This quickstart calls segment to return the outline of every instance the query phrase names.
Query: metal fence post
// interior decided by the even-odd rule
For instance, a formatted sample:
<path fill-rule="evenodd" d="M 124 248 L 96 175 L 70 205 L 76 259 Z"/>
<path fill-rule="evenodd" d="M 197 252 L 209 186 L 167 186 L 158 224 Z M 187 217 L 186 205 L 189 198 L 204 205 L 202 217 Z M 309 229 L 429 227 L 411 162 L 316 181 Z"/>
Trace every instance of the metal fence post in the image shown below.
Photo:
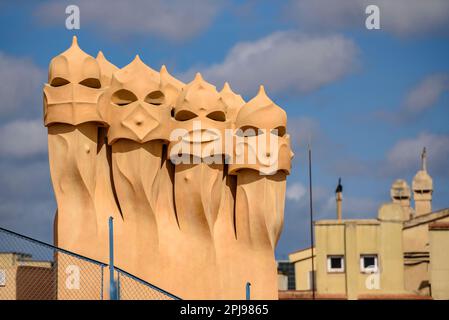
<path fill-rule="evenodd" d="M 109 261 L 110 283 L 110 300 L 117 300 L 117 296 L 118 297 L 116 284 L 114 280 L 114 253 L 113 232 L 113 216 L 109 217 Z"/>
<path fill-rule="evenodd" d="M 246 284 L 246 300 L 250 300 L 250 292 L 251 284 L 252 283 L 248 282 Z"/>

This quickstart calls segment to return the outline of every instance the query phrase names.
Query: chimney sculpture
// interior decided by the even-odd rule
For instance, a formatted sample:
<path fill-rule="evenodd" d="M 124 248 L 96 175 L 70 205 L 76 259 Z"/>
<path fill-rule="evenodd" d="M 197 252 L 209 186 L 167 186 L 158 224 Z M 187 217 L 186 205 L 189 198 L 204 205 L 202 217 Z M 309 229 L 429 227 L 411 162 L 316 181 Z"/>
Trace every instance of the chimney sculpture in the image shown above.
<path fill-rule="evenodd" d="M 49 161 L 52 182 L 57 204 L 57 211 L 55 219 L 55 244 L 65 249 L 83 253 L 88 256 L 96 256 L 97 247 L 91 246 L 97 239 L 98 226 L 96 216 L 95 200 L 98 136 L 98 128 L 105 124 L 98 110 L 98 100 L 102 93 L 100 68 L 97 61 L 79 48 L 76 36 L 70 48 L 53 59 L 50 64 L 48 76 L 48 83 L 44 87 L 44 123 L 48 130 L 48 139 Z"/>
<path fill-rule="evenodd" d="M 100 51 L 96 59 L 82 51 L 74 38 L 72 46 L 50 62 L 48 83 L 44 88 L 44 123 L 48 130 L 49 158 L 52 182 L 58 208 L 55 220 L 55 244 L 60 247 L 106 263 L 108 258 L 108 216 L 114 217 L 115 266 L 184 299 L 245 299 L 247 282 L 251 282 L 251 297 L 255 299 L 278 299 L 277 274 L 274 251 L 282 231 L 286 183 L 293 155 L 288 134 L 286 113 L 269 98 L 261 85 L 258 95 L 246 103 L 226 82 L 220 93 L 198 73 L 190 83 L 185 84 L 169 74 L 165 65 L 158 72 L 146 65 L 138 56 L 126 66 L 119 69 L 107 60 Z"/>

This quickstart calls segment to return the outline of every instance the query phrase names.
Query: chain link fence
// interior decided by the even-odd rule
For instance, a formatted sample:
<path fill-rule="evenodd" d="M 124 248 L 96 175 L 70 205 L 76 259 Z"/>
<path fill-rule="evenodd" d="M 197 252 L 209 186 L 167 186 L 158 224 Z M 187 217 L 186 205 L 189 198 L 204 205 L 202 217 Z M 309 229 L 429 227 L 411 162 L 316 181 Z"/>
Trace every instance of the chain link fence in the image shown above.
<path fill-rule="evenodd" d="M 119 300 L 178 300 L 179 298 L 157 287 L 118 268 L 115 268 L 117 275 L 117 284 L 119 295 Z"/>
<path fill-rule="evenodd" d="M 109 299 L 109 266 L 105 264 L 56 247 L 0 227 L 0 300 L 98 300 Z M 118 295 L 119 299 L 130 300 L 155 300 L 180 299 L 161 289 L 118 268 L 114 268 L 117 281 Z"/>

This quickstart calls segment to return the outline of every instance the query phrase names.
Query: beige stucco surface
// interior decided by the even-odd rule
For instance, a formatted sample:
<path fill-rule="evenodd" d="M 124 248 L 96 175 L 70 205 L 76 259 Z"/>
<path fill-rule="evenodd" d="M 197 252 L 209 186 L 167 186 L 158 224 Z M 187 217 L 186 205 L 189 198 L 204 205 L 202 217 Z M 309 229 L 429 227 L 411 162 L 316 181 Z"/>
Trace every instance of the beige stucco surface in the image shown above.
<path fill-rule="evenodd" d="M 449 222 L 447 222 L 440 227 L 436 226 L 430 228 L 430 276 L 432 295 L 434 299 L 449 300 L 449 252 L 447 249 L 447 244 L 449 244 Z"/>
<path fill-rule="evenodd" d="M 246 102 L 226 84 L 220 92 L 199 74 L 186 85 L 169 74 L 164 65 L 159 72 L 145 64 L 139 56 L 121 69 L 110 63 L 101 52 L 94 58 L 81 50 L 75 37 L 72 46 L 50 62 L 48 83 L 44 88 L 44 123 L 48 130 L 50 172 L 58 208 L 55 220 L 55 243 L 60 247 L 106 263 L 108 259 L 108 218 L 112 215 L 114 223 L 115 264 L 130 273 L 185 299 L 244 299 L 246 282 L 251 282 L 251 297 L 255 299 L 277 299 L 278 283 L 274 251 L 282 230 L 286 183 L 292 156 L 285 112 L 268 97 L 262 86 L 255 98 Z M 277 148 L 257 157 L 254 163 L 246 156 L 237 164 L 209 163 L 209 158 L 238 157 L 242 153 L 235 148 L 210 148 L 217 145 L 224 146 L 225 129 L 245 129 L 249 128 L 266 130 L 268 137 L 279 141 Z M 253 152 L 252 146 L 266 146 L 252 137 L 234 135 L 230 136 L 234 142 L 239 139 L 244 152 Z M 174 161 L 171 155 L 182 155 L 195 160 L 185 164 Z M 60 256 L 60 277 L 68 263 Z M 188 134 L 174 138 L 172 133 L 180 128 Z M 180 145 L 191 149 L 173 150 Z M 68 294 L 61 288 L 60 297 Z M 88 267 L 80 262 L 81 271 Z M 276 159 L 274 170 L 270 161 Z"/>

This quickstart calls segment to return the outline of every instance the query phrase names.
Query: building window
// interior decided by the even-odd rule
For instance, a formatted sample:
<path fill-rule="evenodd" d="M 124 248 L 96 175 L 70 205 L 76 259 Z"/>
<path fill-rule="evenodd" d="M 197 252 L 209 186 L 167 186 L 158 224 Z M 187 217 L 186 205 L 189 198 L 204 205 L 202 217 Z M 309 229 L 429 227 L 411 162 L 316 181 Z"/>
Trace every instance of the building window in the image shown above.
<path fill-rule="evenodd" d="M 344 257 L 341 255 L 331 255 L 333 256 L 328 256 L 327 260 L 328 268 L 328 272 L 331 273 L 344 272 Z"/>
<path fill-rule="evenodd" d="M 372 254 L 368 255 L 361 255 L 360 262 L 360 264 L 361 272 L 366 273 L 376 273 L 378 270 L 378 258 L 376 254 Z"/>

